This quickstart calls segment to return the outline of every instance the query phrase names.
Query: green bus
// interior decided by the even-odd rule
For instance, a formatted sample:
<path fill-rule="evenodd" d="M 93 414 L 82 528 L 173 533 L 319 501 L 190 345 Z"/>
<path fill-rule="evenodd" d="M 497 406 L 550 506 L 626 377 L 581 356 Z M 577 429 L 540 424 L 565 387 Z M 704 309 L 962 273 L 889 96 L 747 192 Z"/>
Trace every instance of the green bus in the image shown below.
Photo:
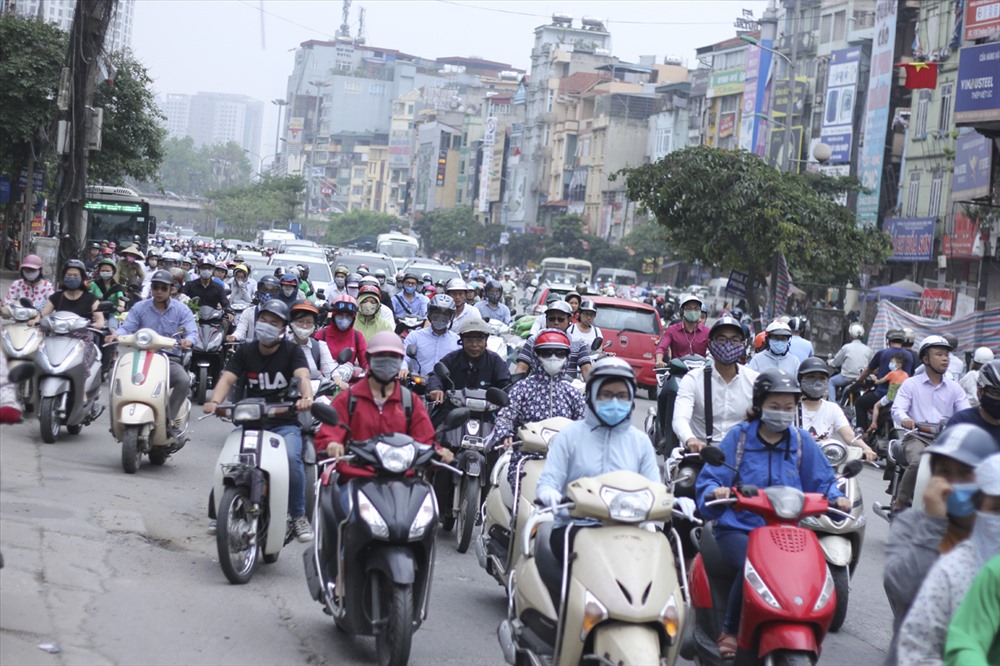
<path fill-rule="evenodd" d="M 91 241 L 114 241 L 120 249 L 136 243 L 145 254 L 150 236 L 156 235 L 156 218 L 150 215 L 149 202 L 139 196 L 135 191 L 123 187 L 101 186 L 87 187 L 84 207 L 86 218 L 86 240 Z"/>

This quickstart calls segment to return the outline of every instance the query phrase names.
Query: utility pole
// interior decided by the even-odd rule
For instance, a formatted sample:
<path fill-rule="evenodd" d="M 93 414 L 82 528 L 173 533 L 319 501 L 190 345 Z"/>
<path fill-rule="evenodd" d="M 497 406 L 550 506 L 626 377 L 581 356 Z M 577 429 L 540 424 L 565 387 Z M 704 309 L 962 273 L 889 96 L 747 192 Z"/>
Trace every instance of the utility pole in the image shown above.
<path fill-rule="evenodd" d="M 68 115 L 68 128 L 67 153 L 62 155 L 58 174 L 53 218 L 60 221 L 60 235 L 69 240 L 60 244 L 60 264 L 70 258 L 75 258 L 84 244 L 86 231 L 83 206 L 86 195 L 92 103 L 97 84 L 98 61 L 102 54 L 106 33 L 117 6 L 117 0 L 87 0 L 76 3 L 66 63 L 70 73 L 70 105 Z"/>

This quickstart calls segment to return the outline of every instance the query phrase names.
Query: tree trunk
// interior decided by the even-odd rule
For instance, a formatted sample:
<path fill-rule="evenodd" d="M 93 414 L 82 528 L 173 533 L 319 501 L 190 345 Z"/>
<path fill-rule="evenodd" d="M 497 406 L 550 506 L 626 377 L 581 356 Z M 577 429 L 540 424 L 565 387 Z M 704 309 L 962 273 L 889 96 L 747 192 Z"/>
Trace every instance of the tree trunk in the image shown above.
<path fill-rule="evenodd" d="M 762 313 L 759 302 L 757 284 L 761 279 L 761 274 L 754 271 L 748 273 L 746 289 L 748 312 L 757 326 L 758 331 L 763 330 L 766 324 L 762 319 Z"/>

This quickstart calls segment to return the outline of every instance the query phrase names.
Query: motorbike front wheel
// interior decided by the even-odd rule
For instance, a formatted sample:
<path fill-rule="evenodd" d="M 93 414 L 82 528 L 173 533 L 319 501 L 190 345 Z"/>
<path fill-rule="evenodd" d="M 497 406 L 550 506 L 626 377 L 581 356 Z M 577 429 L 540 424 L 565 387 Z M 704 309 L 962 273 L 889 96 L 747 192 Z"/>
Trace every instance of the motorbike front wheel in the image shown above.
<path fill-rule="evenodd" d="M 59 435 L 61 427 L 57 413 L 58 396 L 41 397 L 38 413 L 41 437 L 44 443 L 54 443 Z"/>
<path fill-rule="evenodd" d="M 848 607 L 849 593 L 850 574 L 847 566 L 830 566 L 830 570 L 834 583 L 836 598 L 836 609 L 830 627 L 830 631 L 835 632 L 839 631 L 845 621 Z"/>
<path fill-rule="evenodd" d="M 466 553 L 470 544 L 475 523 L 475 519 L 478 512 L 478 504 L 480 493 L 478 478 L 474 477 L 463 476 L 460 486 L 459 504 L 455 527 L 456 541 L 456 548 L 459 553 Z"/>
<path fill-rule="evenodd" d="M 208 396 L 208 369 L 205 367 L 201 367 L 198 372 L 197 391 L 197 403 L 204 406 Z"/>
<path fill-rule="evenodd" d="M 413 626 L 413 596 L 411 584 L 395 584 L 387 577 L 383 576 L 381 582 L 382 609 L 386 616 L 386 624 L 376 635 L 376 649 L 379 666 L 404 666 L 408 662 L 411 646 Z"/>
<path fill-rule="evenodd" d="M 134 425 L 129 425 L 124 428 L 122 440 L 122 453 L 121 458 L 123 470 L 129 474 L 133 474 L 138 470 L 141 463 L 142 452 L 139 446 L 138 442 L 140 426 Z"/>
<path fill-rule="evenodd" d="M 252 578 L 258 563 L 259 547 L 253 529 L 253 521 L 250 514 L 251 508 L 249 489 L 244 486 L 230 486 L 225 489 L 217 519 L 216 537 L 218 554 L 221 567 L 227 579 L 234 584 L 245 584 Z"/>

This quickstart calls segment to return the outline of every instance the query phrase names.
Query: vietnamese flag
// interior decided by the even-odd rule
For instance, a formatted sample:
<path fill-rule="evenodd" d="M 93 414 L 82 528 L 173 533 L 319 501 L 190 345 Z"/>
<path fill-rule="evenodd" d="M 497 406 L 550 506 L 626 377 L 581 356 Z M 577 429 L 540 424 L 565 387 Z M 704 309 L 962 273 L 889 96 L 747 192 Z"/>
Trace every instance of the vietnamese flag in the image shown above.
<path fill-rule="evenodd" d="M 904 68 L 906 73 L 905 88 L 910 89 L 932 89 L 936 88 L 938 63 L 922 62 L 910 62 L 896 65 Z"/>

